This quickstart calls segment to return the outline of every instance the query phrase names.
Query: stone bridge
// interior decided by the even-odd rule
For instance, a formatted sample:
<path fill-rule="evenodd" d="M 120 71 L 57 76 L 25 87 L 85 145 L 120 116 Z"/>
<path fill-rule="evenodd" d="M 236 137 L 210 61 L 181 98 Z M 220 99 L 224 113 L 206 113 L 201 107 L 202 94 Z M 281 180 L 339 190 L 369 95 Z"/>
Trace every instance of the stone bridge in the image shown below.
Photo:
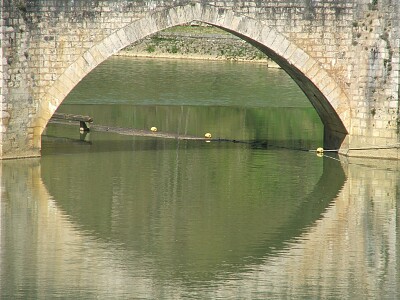
<path fill-rule="evenodd" d="M 256 46 L 274 60 L 289 74 L 305 93 L 321 118 L 325 129 L 324 148 L 337 149 L 344 155 L 399 158 L 399 56 L 400 2 L 396 0 L 247 0 L 162 0 L 1 0 L 0 104 L 0 159 L 40 156 L 41 135 L 49 119 L 71 90 L 90 72 L 98 65 L 125 47 L 149 35 L 170 27 L 194 21 L 199 21 L 224 29 Z"/>

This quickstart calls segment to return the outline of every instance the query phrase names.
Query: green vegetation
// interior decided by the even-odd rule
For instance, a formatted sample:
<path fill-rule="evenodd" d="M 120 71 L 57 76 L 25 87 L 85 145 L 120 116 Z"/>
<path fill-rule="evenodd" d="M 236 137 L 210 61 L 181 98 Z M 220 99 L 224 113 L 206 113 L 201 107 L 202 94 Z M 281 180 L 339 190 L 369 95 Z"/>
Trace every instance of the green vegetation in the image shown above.
<path fill-rule="evenodd" d="M 22 1 L 20 1 L 16 3 L 16 5 L 17 9 L 21 11 L 22 13 L 26 13 L 27 11 L 26 4 Z"/>
<path fill-rule="evenodd" d="M 168 52 L 176 54 L 174 53 L 178 53 L 179 50 L 177 46 L 176 45 L 172 45 L 171 48 L 167 49 Z"/>
<path fill-rule="evenodd" d="M 147 52 L 150 53 L 154 53 L 155 51 L 155 46 L 153 45 L 148 45 L 146 49 Z"/>
<path fill-rule="evenodd" d="M 377 10 L 378 8 L 378 0 L 371 0 L 373 1 L 369 4 L 368 5 L 370 10 Z"/>

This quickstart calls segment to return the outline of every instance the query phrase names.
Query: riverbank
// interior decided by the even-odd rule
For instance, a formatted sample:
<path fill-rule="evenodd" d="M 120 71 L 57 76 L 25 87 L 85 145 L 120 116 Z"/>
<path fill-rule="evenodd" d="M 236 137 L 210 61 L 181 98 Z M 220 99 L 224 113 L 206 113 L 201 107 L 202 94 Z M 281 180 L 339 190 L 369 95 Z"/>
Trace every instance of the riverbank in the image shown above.
<path fill-rule="evenodd" d="M 201 60 L 217 60 L 240 61 L 262 63 L 267 65 L 272 68 L 280 68 L 276 63 L 259 50 L 243 40 L 231 34 L 216 27 L 186 25 L 171 28 L 152 35 L 120 51 L 117 55 L 122 56 L 157 58 L 192 59 Z"/>

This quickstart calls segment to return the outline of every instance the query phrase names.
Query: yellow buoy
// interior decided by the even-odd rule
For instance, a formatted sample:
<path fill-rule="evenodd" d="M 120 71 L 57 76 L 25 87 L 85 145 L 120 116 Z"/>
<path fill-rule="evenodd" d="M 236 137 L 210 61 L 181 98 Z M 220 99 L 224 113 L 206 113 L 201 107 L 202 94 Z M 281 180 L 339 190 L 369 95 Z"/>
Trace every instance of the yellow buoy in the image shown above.
<path fill-rule="evenodd" d="M 205 135 L 205 138 L 211 138 L 212 137 L 211 133 L 205 133 L 204 137 Z"/>
<path fill-rule="evenodd" d="M 157 127 L 154 127 L 154 126 L 149 129 L 153 132 L 157 132 Z"/>
<path fill-rule="evenodd" d="M 322 147 L 318 147 L 316 151 L 316 152 L 320 154 L 324 152 L 324 149 Z"/>

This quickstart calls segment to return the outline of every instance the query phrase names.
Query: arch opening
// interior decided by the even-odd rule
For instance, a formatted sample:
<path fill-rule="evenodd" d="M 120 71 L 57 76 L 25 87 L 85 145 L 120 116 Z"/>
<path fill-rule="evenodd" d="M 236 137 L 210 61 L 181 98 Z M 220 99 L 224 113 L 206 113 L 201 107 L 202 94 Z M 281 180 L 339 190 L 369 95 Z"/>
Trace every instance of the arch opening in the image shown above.
<path fill-rule="evenodd" d="M 349 106 L 346 98 L 340 87 L 316 61 L 284 36 L 265 24 L 244 16 L 237 15 L 231 11 L 220 9 L 207 5 L 196 4 L 196 5 L 179 6 L 149 15 L 118 30 L 85 52 L 84 55 L 67 68 L 63 74 L 57 79 L 47 93 L 47 99 L 40 105 L 35 123 L 34 142 L 40 147 L 40 137 L 49 119 L 71 90 L 91 71 L 102 62 L 122 49 L 150 35 L 168 28 L 194 21 L 202 22 L 222 29 L 246 41 L 260 50 L 277 63 L 296 83 L 303 91 L 316 110 L 325 128 L 324 146 L 333 149 L 339 149 L 348 133 L 349 123 Z"/>

